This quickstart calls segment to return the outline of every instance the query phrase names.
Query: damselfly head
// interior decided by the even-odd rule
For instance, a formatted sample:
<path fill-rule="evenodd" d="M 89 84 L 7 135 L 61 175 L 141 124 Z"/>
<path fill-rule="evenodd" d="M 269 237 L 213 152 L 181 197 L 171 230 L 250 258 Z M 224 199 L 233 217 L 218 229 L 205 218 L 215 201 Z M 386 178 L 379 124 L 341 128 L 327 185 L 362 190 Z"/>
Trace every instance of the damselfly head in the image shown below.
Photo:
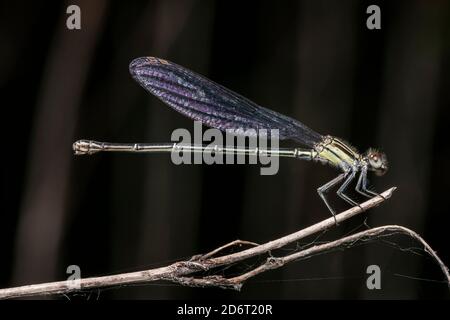
<path fill-rule="evenodd" d="M 376 175 L 381 176 L 385 174 L 387 172 L 388 168 L 388 163 L 386 155 L 384 153 L 374 149 L 370 149 L 366 152 L 365 157 L 366 159 L 368 164 L 368 168 L 370 171 L 374 171 Z"/>

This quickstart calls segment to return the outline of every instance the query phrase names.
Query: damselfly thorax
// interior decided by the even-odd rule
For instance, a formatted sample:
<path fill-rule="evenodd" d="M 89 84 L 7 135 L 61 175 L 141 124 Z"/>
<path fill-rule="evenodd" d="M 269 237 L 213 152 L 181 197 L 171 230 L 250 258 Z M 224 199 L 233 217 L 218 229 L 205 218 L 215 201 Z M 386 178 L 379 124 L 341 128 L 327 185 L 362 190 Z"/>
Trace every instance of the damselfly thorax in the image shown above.
<path fill-rule="evenodd" d="M 328 135 L 329 136 L 324 136 L 323 141 L 317 143 L 314 147 L 315 154 L 312 160 L 324 163 L 338 168 L 345 172 L 349 170 L 351 167 L 360 165 L 363 158 L 356 150 L 347 143 L 342 140 Z"/>

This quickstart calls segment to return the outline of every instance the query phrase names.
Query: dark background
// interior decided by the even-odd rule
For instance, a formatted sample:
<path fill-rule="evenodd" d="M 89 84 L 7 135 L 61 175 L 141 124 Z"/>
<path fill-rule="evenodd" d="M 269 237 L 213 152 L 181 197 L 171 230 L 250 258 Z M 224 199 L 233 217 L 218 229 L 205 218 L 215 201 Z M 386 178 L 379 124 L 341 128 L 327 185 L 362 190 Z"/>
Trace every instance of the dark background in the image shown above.
<path fill-rule="evenodd" d="M 67 279 L 66 266 L 78 264 L 84 277 L 139 270 L 159 266 L 203 252 L 238 238 L 262 243 L 295 231 L 330 216 L 315 189 L 338 174 L 334 169 L 311 163 L 282 158 L 277 176 L 260 176 L 258 165 L 172 165 L 169 155 L 100 154 L 89 157 L 75 157 L 70 146 L 79 138 L 119 142 L 169 142 L 172 130 L 182 127 L 192 130 L 193 122 L 171 110 L 136 84 L 128 73 L 128 64 L 133 58 L 150 55 L 165 58 L 202 74 L 260 104 L 300 120 L 321 133 L 342 137 L 362 151 L 372 146 L 387 152 L 391 170 L 383 177 L 370 179 L 379 192 L 395 185 L 399 188 L 388 202 L 324 235 L 320 240 L 334 239 L 367 225 L 399 224 L 421 233 L 446 263 L 450 263 L 448 195 L 450 175 L 448 133 L 450 93 L 450 3 L 446 1 L 159 1 L 140 2 L 86 1 L 64 2 L 0 2 L 0 76 L 2 124 L 2 177 L 0 239 L 0 287 Z M 81 299 L 106 298 L 262 298 L 301 299 L 372 298 L 378 299 L 449 298 L 448 288 L 438 267 L 412 239 L 395 237 L 298 262 L 251 279 L 240 293 L 211 289 L 193 289 L 165 283 L 89 292 L 76 296 Z M 366 267 L 372 263 L 382 267 L 382 290 L 369 291 L 366 287 Z M 66 29 L 66 8 L 70 3 L 81 6 L 82 30 L 73 31 Z M 382 30 L 366 29 L 366 7 L 372 3 L 381 6 Z M 335 199 L 336 207 L 347 207 Z"/>

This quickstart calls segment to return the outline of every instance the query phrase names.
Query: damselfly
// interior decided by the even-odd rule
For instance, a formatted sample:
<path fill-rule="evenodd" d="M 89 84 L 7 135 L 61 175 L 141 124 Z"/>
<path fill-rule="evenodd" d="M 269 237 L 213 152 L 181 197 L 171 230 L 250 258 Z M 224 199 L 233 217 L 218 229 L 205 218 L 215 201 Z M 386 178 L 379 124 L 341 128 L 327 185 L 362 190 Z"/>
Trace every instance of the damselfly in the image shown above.
<path fill-rule="evenodd" d="M 291 140 L 307 148 L 290 148 L 261 150 L 248 148 L 216 148 L 214 152 L 233 152 L 237 154 L 253 155 L 260 152 L 273 156 L 290 157 L 321 162 L 340 169 L 342 173 L 332 180 L 317 189 L 319 195 L 334 216 L 335 212 L 330 205 L 325 195 L 331 188 L 341 183 L 337 191 L 338 196 L 353 206 L 359 205 L 345 193 L 351 182 L 357 177 L 355 190 L 361 195 L 371 198 L 379 194 L 368 189 L 367 173 L 371 171 L 380 176 L 386 173 L 388 166 L 385 154 L 377 150 L 370 148 L 365 154 L 360 154 L 357 150 L 341 139 L 328 135 L 324 136 L 314 131 L 298 121 L 286 116 L 260 106 L 232 91 L 206 78 L 176 64 L 162 59 L 151 57 L 142 57 L 134 60 L 130 64 L 129 69 L 132 76 L 141 86 L 177 111 L 192 119 L 200 121 L 207 126 L 234 133 L 238 135 L 251 129 L 257 136 L 267 134 L 268 130 L 277 129 L 281 140 Z M 171 152 L 175 150 L 186 152 L 204 152 L 208 146 L 203 145 L 179 145 L 172 143 L 153 144 L 141 143 L 111 143 L 88 140 L 79 140 L 72 145 L 76 155 L 91 154 L 102 151 L 139 152 Z"/>

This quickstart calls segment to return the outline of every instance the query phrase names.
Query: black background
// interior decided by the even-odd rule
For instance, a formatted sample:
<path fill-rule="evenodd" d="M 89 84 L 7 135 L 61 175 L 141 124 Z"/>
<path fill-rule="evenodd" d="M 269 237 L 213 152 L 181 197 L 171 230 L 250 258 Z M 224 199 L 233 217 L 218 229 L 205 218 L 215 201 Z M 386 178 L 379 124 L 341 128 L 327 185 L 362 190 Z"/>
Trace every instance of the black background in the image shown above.
<path fill-rule="evenodd" d="M 298 119 L 319 132 L 345 138 L 361 151 L 373 146 L 387 152 L 391 170 L 384 177 L 370 179 L 378 191 L 397 186 L 393 199 L 328 233 L 319 240 L 334 239 L 361 227 L 366 218 L 369 225 L 399 224 L 419 232 L 446 262 L 450 262 L 447 200 L 450 175 L 448 135 L 450 71 L 450 3 L 446 1 L 167 1 L 131 2 L 85 1 L 69 2 L 0 2 L 0 79 L 2 115 L 2 177 L 0 239 L 1 243 L 0 287 L 66 279 L 67 265 L 78 264 L 84 277 L 151 268 L 209 250 L 238 238 L 262 243 L 297 230 L 329 216 L 315 189 L 337 174 L 331 167 L 288 159 L 281 160 L 277 176 L 261 176 L 257 165 L 172 165 L 169 155 L 140 155 L 101 154 L 89 157 L 74 157 L 70 145 L 79 138 L 119 142 L 168 142 L 173 129 L 183 127 L 192 130 L 193 122 L 173 111 L 139 87 L 128 74 L 128 63 L 136 57 L 149 55 L 168 59 L 204 75 L 262 105 Z M 173 298 L 368 299 L 449 298 L 448 290 L 440 270 L 415 242 L 403 237 L 392 237 L 388 243 L 380 241 L 294 263 L 251 280 L 240 293 L 209 289 L 191 289 L 165 283 L 90 292 L 75 296 L 81 299 L 134 298 Z M 366 269 L 372 263 L 382 267 L 382 290 L 370 291 L 365 287 Z M 366 7 L 372 3 L 381 6 L 382 30 L 366 29 Z M 79 4 L 82 14 L 82 30 L 66 29 L 67 5 Z M 346 205 L 335 199 L 336 207 Z"/>

